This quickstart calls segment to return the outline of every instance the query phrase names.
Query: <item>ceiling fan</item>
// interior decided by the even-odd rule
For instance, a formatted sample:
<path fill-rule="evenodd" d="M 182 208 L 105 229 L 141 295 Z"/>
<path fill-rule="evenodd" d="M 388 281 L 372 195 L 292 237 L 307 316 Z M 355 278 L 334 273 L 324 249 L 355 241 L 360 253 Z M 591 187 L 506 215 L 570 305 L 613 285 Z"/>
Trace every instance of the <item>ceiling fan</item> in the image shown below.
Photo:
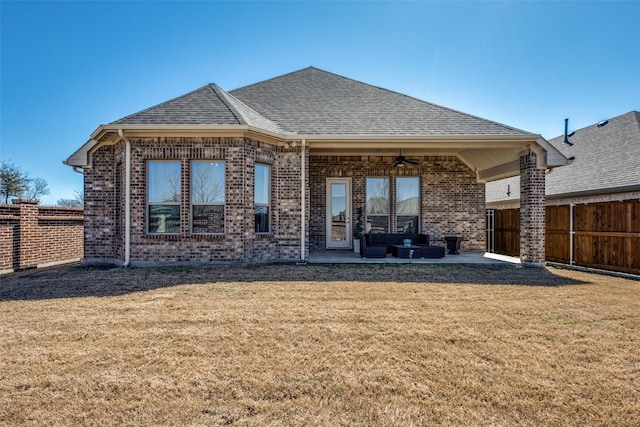
<path fill-rule="evenodd" d="M 418 162 L 413 160 L 406 159 L 402 154 L 401 150 L 400 149 L 400 154 L 396 158 L 395 163 L 394 161 L 393 167 L 403 167 L 407 164 L 416 165 L 418 165 Z"/>

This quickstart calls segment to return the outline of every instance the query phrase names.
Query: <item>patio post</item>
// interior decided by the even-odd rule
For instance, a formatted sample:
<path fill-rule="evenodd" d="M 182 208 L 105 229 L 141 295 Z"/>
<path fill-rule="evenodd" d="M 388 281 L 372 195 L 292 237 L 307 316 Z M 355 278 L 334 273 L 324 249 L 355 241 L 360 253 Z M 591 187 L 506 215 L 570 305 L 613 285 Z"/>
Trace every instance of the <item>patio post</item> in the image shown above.
<path fill-rule="evenodd" d="M 521 193 L 520 204 L 520 258 L 523 265 L 541 267 L 545 266 L 545 170 L 537 167 L 537 154 L 529 149 L 520 154 L 520 189 Z"/>

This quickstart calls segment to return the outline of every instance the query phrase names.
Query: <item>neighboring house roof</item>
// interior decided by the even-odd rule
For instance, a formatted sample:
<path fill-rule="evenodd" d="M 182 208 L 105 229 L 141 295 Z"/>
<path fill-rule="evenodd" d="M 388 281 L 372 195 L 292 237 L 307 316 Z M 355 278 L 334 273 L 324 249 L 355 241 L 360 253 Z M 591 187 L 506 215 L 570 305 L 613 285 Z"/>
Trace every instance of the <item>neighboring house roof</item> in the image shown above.
<path fill-rule="evenodd" d="M 519 153 L 530 148 L 537 152 L 539 167 L 553 167 L 566 164 L 566 159 L 545 140 L 538 135 L 430 103 L 405 95 L 314 68 L 309 67 L 304 69 L 227 92 L 213 83 L 189 93 L 101 126 L 91 135 L 91 139 L 66 160 L 66 164 L 83 168 L 90 166 L 90 152 L 105 144 L 114 144 L 127 136 L 196 135 L 246 136 L 278 145 L 297 140 L 309 143 L 315 155 L 368 153 L 387 156 L 396 155 L 400 147 L 406 155 L 454 155 L 476 172 L 479 180 L 486 181 L 519 174 Z"/>
<path fill-rule="evenodd" d="M 531 133 L 420 100 L 415 98 L 344 77 L 312 67 L 230 91 L 235 96 L 288 131 L 305 134 L 379 135 L 526 135 Z"/>
<path fill-rule="evenodd" d="M 564 134 L 548 141 L 568 158 L 574 158 L 569 165 L 557 168 L 546 175 L 546 196 L 550 198 L 640 190 L 640 112 L 633 111 L 610 119 L 604 124 L 594 124 L 578 130 L 569 138 L 572 146 L 564 143 Z M 519 176 L 486 184 L 486 199 L 488 204 L 519 200 L 520 194 Z M 511 193 L 508 197 L 507 190 Z"/>

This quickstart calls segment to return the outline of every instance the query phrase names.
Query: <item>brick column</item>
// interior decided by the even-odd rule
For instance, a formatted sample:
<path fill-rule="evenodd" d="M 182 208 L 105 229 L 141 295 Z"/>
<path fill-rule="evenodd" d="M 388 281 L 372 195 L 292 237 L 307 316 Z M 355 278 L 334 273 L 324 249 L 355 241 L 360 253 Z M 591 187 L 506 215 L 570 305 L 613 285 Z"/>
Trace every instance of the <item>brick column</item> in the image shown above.
<path fill-rule="evenodd" d="M 536 155 L 533 151 L 528 150 L 520 156 L 520 189 L 521 193 L 520 206 L 520 258 L 522 263 L 527 266 L 544 266 L 545 260 L 545 170 L 537 168 Z"/>
<path fill-rule="evenodd" d="M 12 200 L 12 203 L 19 204 L 20 209 L 18 247 L 18 255 L 17 270 L 23 270 L 37 267 L 39 252 L 38 244 L 39 240 L 38 235 L 38 200 L 27 200 L 21 199 L 19 200 Z"/>

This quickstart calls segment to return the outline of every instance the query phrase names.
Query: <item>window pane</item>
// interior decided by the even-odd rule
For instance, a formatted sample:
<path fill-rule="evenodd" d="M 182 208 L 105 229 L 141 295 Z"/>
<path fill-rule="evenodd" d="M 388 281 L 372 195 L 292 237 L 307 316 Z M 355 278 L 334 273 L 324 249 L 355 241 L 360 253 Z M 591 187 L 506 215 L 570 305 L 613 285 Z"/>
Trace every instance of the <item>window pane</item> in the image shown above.
<path fill-rule="evenodd" d="M 192 191 L 191 198 L 193 203 L 224 203 L 225 199 L 225 169 L 224 162 L 197 161 L 192 163 L 191 177 Z"/>
<path fill-rule="evenodd" d="M 397 178 L 397 186 L 396 190 L 397 196 L 397 216 L 406 215 L 419 215 L 420 208 L 419 203 L 419 179 L 416 177 L 410 177 L 408 178 Z M 398 220 L 398 226 L 400 229 L 400 223 Z"/>
<path fill-rule="evenodd" d="M 270 185 L 270 168 L 265 165 L 255 165 L 254 172 L 254 203 L 261 204 L 270 204 L 270 193 L 269 189 Z"/>
<path fill-rule="evenodd" d="M 180 205 L 149 205 L 149 233 L 180 233 Z"/>
<path fill-rule="evenodd" d="M 389 178 L 366 178 L 366 214 L 389 214 Z"/>
<path fill-rule="evenodd" d="M 192 231 L 194 234 L 215 233 L 224 233 L 224 205 L 192 205 Z"/>
<path fill-rule="evenodd" d="M 418 234 L 418 216 L 397 216 L 397 233 L 411 233 Z"/>
<path fill-rule="evenodd" d="M 388 229 L 389 217 L 387 216 L 368 216 L 367 219 L 366 229 L 366 233 L 387 233 Z"/>
<path fill-rule="evenodd" d="M 181 187 L 180 174 L 180 162 L 150 161 L 148 164 L 148 200 L 150 203 L 175 202 L 180 202 Z"/>
<path fill-rule="evenodd" d="M 269 233 L 269 208 L 266 206 L 257 206 L 254 208 L 255 220 L 255 233 Z"/>

